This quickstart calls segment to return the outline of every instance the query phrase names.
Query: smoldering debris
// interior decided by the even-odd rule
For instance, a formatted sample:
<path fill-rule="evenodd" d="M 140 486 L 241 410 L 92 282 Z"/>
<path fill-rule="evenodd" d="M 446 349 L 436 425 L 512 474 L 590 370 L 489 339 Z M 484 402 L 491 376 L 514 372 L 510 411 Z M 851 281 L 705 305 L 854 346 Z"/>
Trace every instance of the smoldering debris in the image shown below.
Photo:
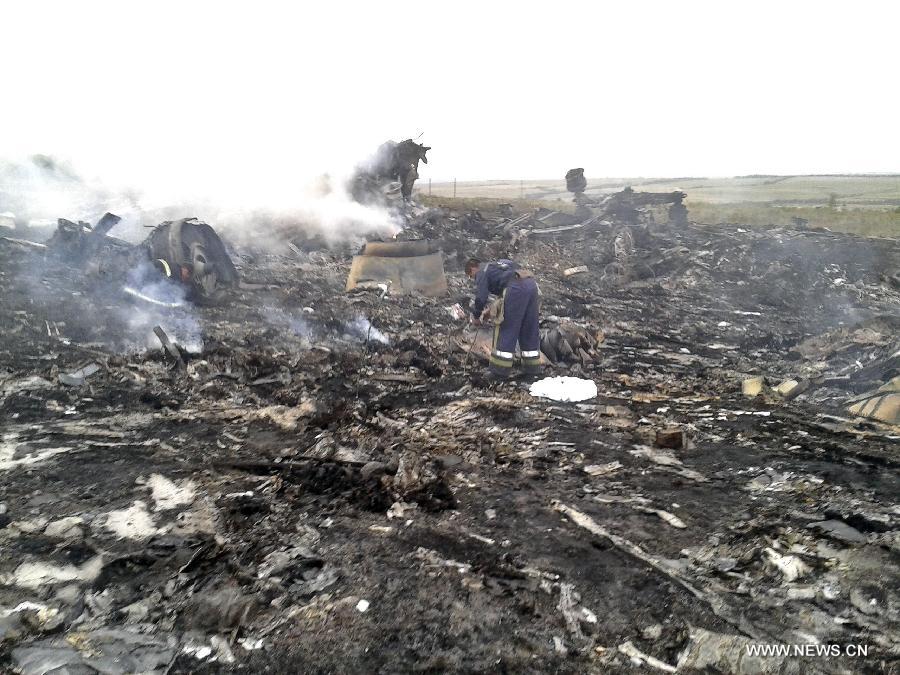
<path fill-rule="evenodd" d="M 749 662 L 729 652 L 752 643 L 866 645 L 866 666 L 882 671 L 900 650 L 898 429 L 864 408 L 897 379 L 899 289 L 890 281 L 900 266 L 900 242 L 810 230 L 684 225 L 642 207 L 629 223 L 613 212 L 565 226 L 543 212 L 433 210 L 401 233 L 400 248 L 437 240 L 446 294 L 389 293 L 378 286 L 345 289 L 357 246 L 312 243 L 265 252 L 228 241 L 240 279 L 220 303 L 195 303 L 182 282 L 150 266 L 122 276 L 93 274 L 81 264 L 49 263 L 44 251 L 0 240 L 0 413 L 5 423 L 0 444 L 0 547 L 0 665 L 23 672 L 58 667 L 180 672 L 205 668 L 363 670 L 618 672 L 631 668 L 745 670 Z M 589 397 L 569 402 L 530 395 L 528 381 L 494 384 L 483 377 L 479 333 L 467 333 L 462 310 L 472 290 L 460 267 L 473 254 L 484 259 L 512 254 L 536 274 L 542 288 L 544 375 L 591 385 Z M 837 655 L 825 667 L 853 671 L 860 661 Z"/>
<path fill-rule="evenodd" d="M 160 307 L 179 307 L 186 298 L 195 301 L 218 301 L 239 282 L 238 273 L 225 245 L 211 226 L 194 218 L 166 221 L 155 227 L 141 245 L 133 246 L 108 234 L 121 219 L 107 212 L 94 227 L 82 221 L 76 223 L 60 217 L 56 231 L 47 243 L 47 257 L 52 263 L 75 266 L 96 277 L 106 277 L 107 281 L 124 282 L 123 291 L 132 297 Z"/>
<path fill-rule="evenodd" d="M 357 201 L 362 203 L 383 201 L 390 192 L 393 183 L 398 183 L 394 191 L 399 192 L 405 202 L 410 200 L 415 182 L 419 176 L 418 171 L 419 162 L 427 163 L 427 153 L 431 148 L 415 142 L 412 138 L 399 142 L 387 141 L 380 146 L 372 156 L 358 166 L 350 181 L 351 193 Z"/>

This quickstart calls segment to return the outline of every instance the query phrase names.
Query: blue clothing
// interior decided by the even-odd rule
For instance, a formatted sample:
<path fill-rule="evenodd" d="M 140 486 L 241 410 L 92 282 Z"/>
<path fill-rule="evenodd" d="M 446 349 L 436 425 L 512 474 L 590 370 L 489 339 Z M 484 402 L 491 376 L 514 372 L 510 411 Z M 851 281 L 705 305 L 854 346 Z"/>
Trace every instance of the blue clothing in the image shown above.
<path fill-rule="evenodd" d="M 514 277 L 519 268 L 518 264 L 510 260 L 502 259 L 487 264 L 477 273 L 475 281 L 476 287 L 475 301 L 472 311 L 474 317 L 479 318 L 487 304 L 490 295 L 500 296 Z"/>
<path fill-rule="evenodd" d="M 517 345 L 521 351 L 521 364 L 526 374 L 538 374 L 540 370 L 539 294 L 537 284 L 533 278 L 514 278 L 509 283 L 503 295 L 503 321 L 495 325 L 490 364 L 490 370 L 504 378 L 512 369 Z"/>

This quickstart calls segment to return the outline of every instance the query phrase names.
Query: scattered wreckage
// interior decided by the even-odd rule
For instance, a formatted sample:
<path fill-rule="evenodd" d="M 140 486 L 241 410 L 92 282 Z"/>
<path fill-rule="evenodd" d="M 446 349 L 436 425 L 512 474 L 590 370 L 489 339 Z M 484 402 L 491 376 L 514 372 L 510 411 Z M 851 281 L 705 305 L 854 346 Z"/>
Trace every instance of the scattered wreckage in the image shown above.
<path fill-rule="evenodd" d="M 900 655 L 900 488 L 897 426 L 866 414 L 877 390 L 897 380 L 899 289 L 889 281 L 900 267 L 900 241 L 804 230 L 620 222 L 516 239 L 510 222 L 536 227 L 534 215 L 441 208 L 415 221 L 397 241 L 319 250 L 240 251 L 242 283 L 226 304 L 145 308 L 102 294 L 80 265 L 44 264 L 46 251 L 0 239 L 0 417 L 0 548 L 0 667 L 17 672 L 187 672 L 200 670 L 299 671 L 715 672 L 890 671 Z M 536 273 L 542 290 L 546 376 L 560 379 L 530 391 L 530 382 L 487 382 L 462 309 L 472 292 L 461 265 L 470 253 L 485 259 L 511 254 Z M 415 281 L 403 294 L 384 282 L 405 260 L 438 255 L 427 279 L 442 279 L 448 291 L 427 297 Z M 840 649 L 826 660 L 751 656 L 746 648 L 757 644 Z M 172 268 L 217 253 L 205 243 L 166 261 Z M 397 260 L 388 270 L 359 270 L 359 257 Z M 183 326 L 191 320 L 197 345 L 186 350 Z M 160 252 L 130 248 L 149 262 Z"/>
<path fill-rule="evenodd" d="M 93 227 L 84 221 L 74 222 L 60 217 L 55 231 L 45 244 L 38 244 L 19 239 L 6 239 L 16 244 L 44 251 L 47 258 L 59 264 L 73 265 L 97 277 L 124 281 L 123 291 L 131 297 L 147 302 L 159 304 L 177 304 L 182 299 L 197 301 L 215 301 L 237 286 L 239 279 L 237 270 L 223 242 L 211 226 L 195 218 L 187 218 L 164 222 L 155 227 L 143 243 L 136 246 L 108 234 L 122 219 L 111 213 L 105 213 Z M 144 290 L 164 280 L 170 281 L 183 291 L 178 298 L 153 298 Z"/>
<path fill-rule="evenodd" d="M 640 222 L 666 222 L 676 225 L 688 225 L 688 212 L 682 201 L 688 196 L 682 191 L 667 193 L 636 192 L 630 187 L 599 198 L 593 198 L 585 195 L 588 185 L 583 168 L 576 168 L 568 171 L 565 177 L 567 190 L 573 194 L 573 200 L 576 205 L 576 216 L 582 219 L 593 217 L 615 221 L 627 224 L 636 224 Z M 665 212 L 661 213 L 659 208 L 665 208 Z"/>

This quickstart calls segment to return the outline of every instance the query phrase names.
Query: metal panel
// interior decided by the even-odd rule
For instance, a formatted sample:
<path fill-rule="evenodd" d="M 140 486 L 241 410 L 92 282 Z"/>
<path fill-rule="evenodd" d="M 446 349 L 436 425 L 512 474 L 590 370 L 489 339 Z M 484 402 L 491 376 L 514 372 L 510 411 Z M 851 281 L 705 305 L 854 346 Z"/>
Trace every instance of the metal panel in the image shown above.
<path fill-rule="evenodd" d="M 391 282 L 391 292 L 397 294 L 406 294 L 415 293 L 430 297 L 435 297 L 448 294 L 446 278 L 444 274 L 442 257 L 439 252 L 428 255 L 409 257 L 389 257 L 365 255 L 354 256 L 345 290 L 350 291 L 359 283 L 364 281 Z"/>

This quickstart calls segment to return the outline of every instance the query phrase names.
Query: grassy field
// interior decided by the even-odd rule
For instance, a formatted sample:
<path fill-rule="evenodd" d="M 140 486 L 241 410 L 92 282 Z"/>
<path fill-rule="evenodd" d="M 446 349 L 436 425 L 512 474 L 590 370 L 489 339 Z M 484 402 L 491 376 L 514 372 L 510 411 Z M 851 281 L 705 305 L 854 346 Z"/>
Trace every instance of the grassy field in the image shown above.
<path fill-rule="evenodd" d="M 725 178 L 588 178 L 588 195 L 602 196 L 631 185 L 637 191 L 667 192 L 681 189 L 689 195 L 686 201 L 691 221 L 703 223 L 738 223 L 752 226 L 789 225 L 793 217 L 806 218 L 811 226 L 872 236 L 900 237 L 900 175 L 885 176 L 760 176 Z M 464 206 L 469 199 L 471 205 L 508 202 L 527 208 L 539 205 L 560 210 L 570 210 L 571 196 L 566 190 L 564 180 L 506 181 L 460 182 L 455 187 L 457 199 Z M 431 186 L 432 201 L 445 201 L 455 193 L 453 183 L 436 183 Z M 429 188 L 422 184 L 419 195 L 426 196 Z"/>

